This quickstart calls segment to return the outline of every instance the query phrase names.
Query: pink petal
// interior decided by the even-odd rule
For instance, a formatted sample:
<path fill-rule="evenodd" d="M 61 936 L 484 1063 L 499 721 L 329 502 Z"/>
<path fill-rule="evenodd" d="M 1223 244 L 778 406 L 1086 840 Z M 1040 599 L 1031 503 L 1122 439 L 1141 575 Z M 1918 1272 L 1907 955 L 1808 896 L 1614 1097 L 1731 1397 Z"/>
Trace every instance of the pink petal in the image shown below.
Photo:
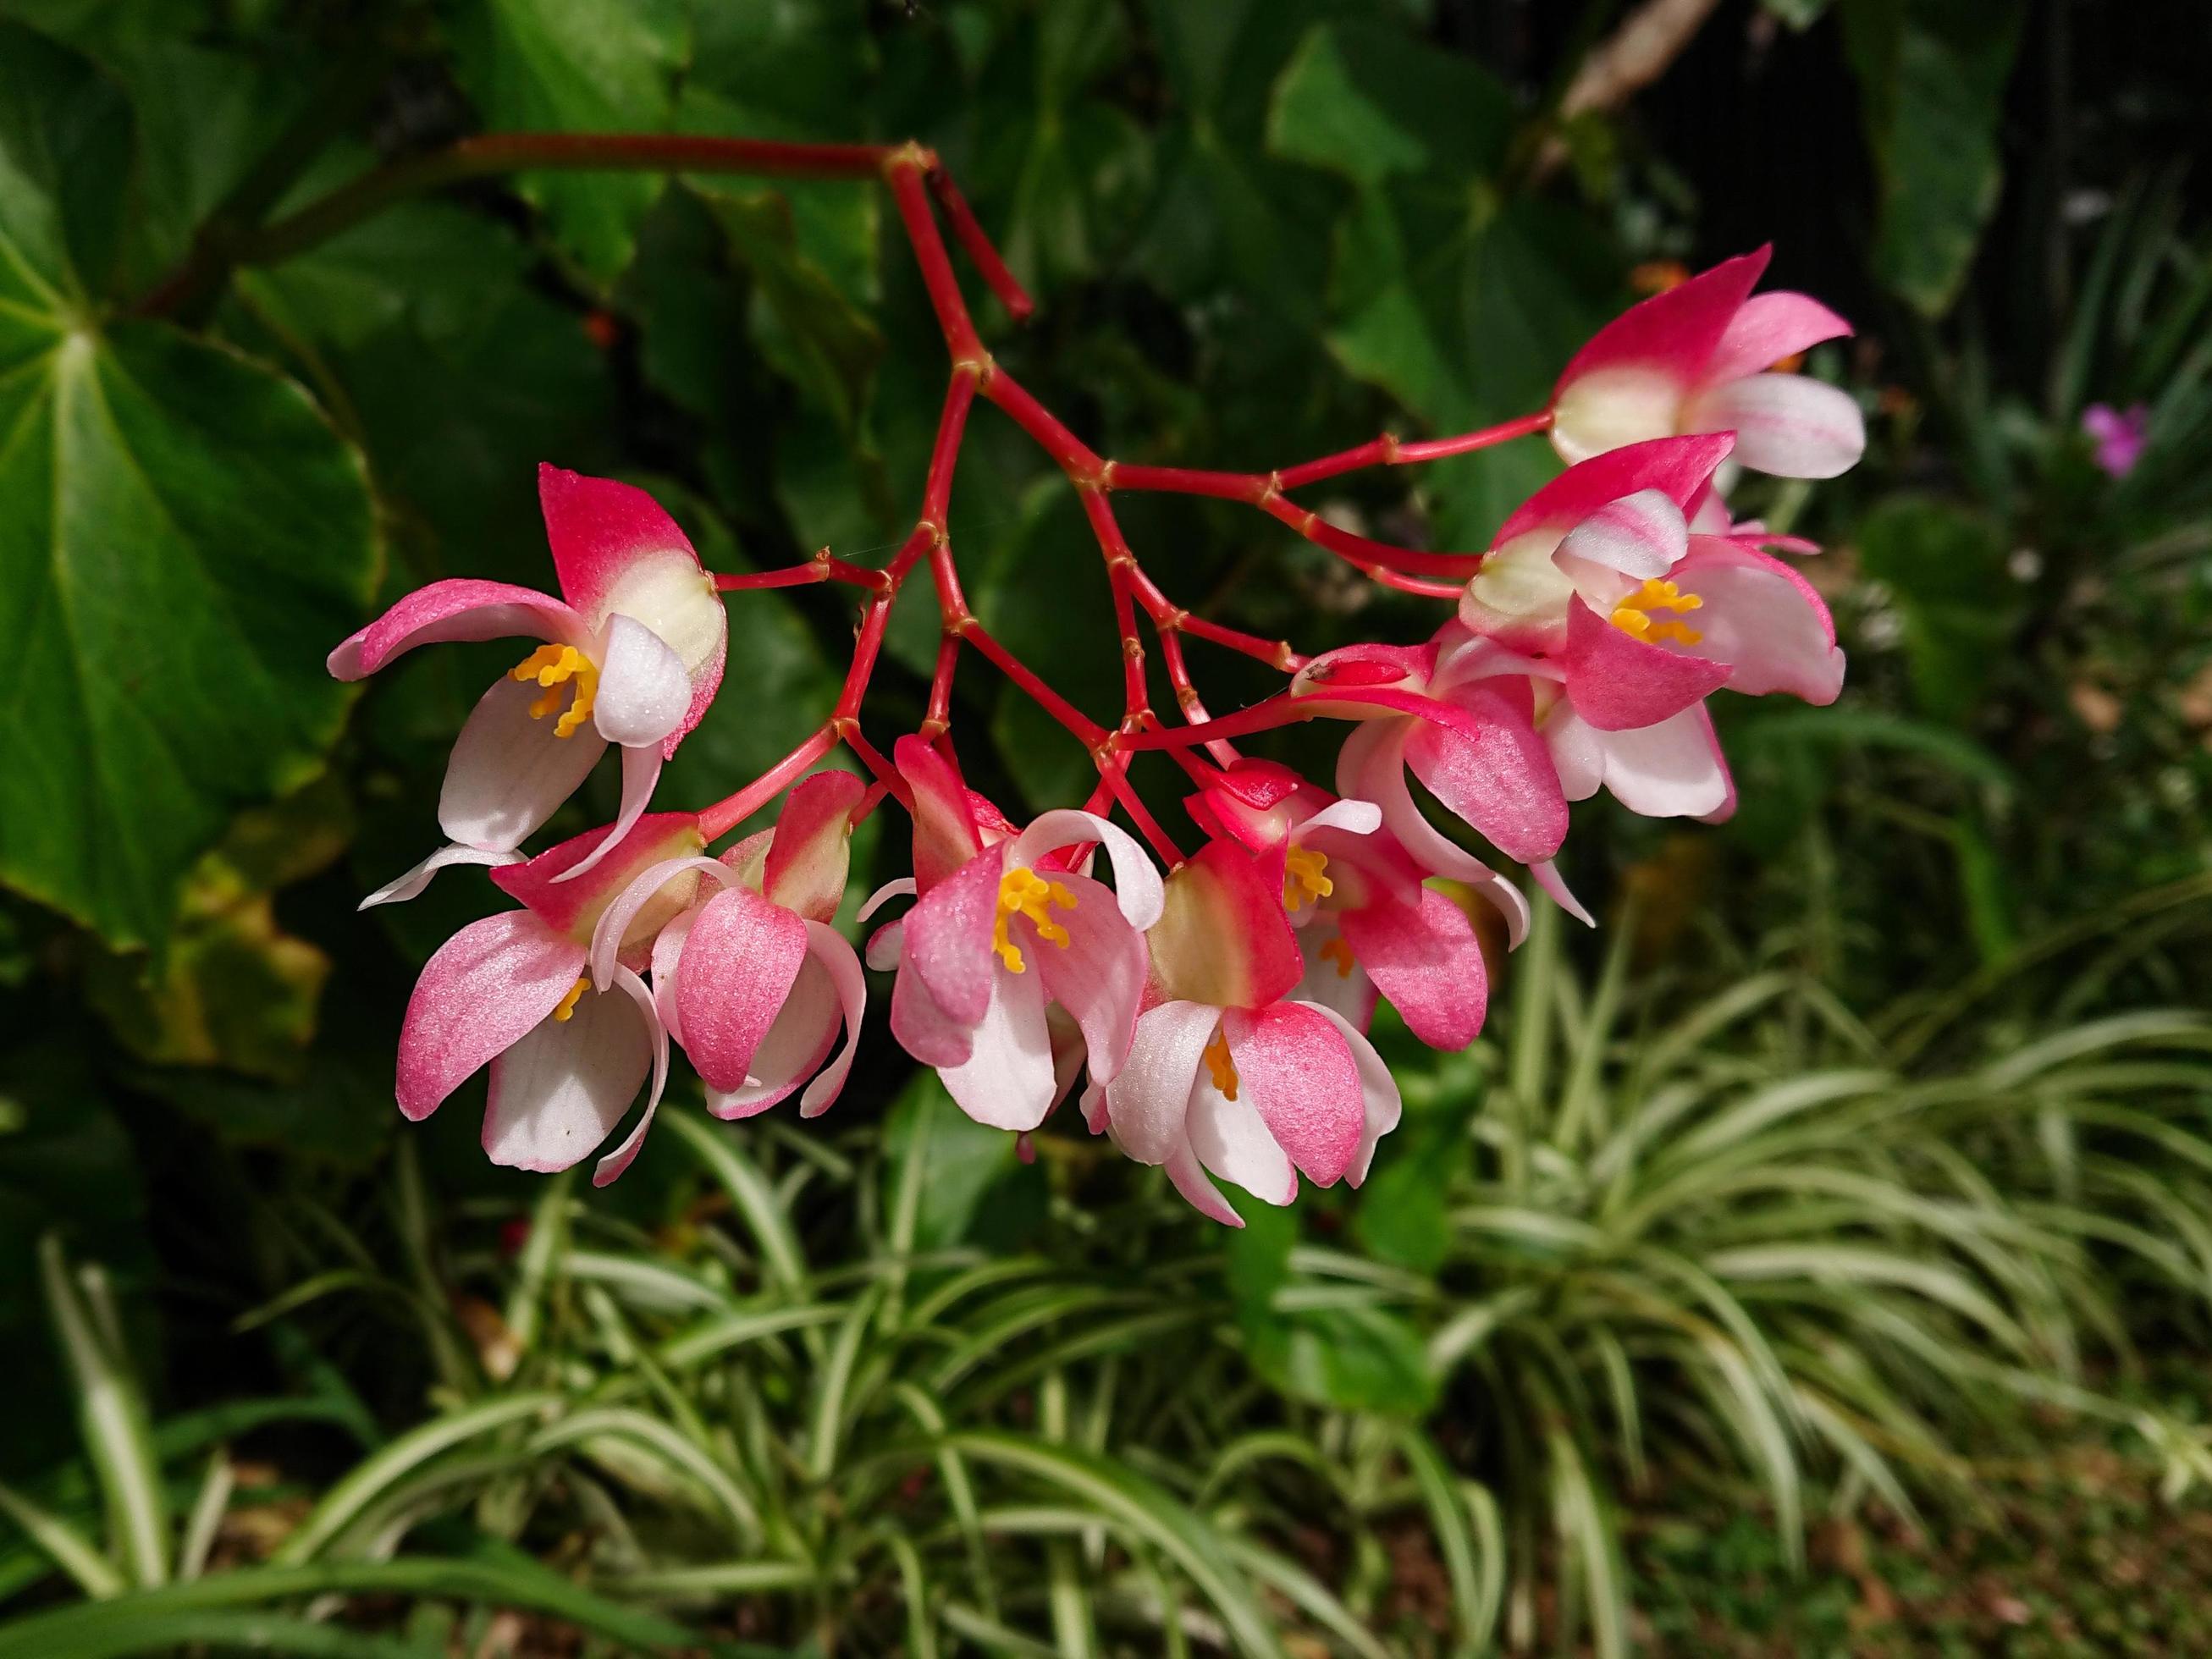
<path fill-rule="evenodd" d="M 644 817 L 664 764 L 662 753 L 653 747 L 621 747 L 623 788 L 617 815 L 603 842 L 554 879 L 562 883 L 574 883 L 596 867 Z"/>
<path fill-rule="evenodd" d="M 1070 937 L 1065 947 L 1036 938 L 1035 927 L 1024 920 L 1015 921 L 1026 966 L 1040 973 L 1046 994 L 1077 1020 L 1095 1077 L 1109 1081 L 1124 1063 L 1146 986 L 1149 959 L 1145 940 L 1115 906 L 1115 893 L 1095 880 L 1069 873 L 1053 878 L 1075 895 L 1075 908 L 1051 912 Z"/>
<path fill-rule="evenodd" d="M 1771 369 L 1778 362 L 1830 339 L 1850 337 L 1854 331 L 1844 319 L 1811 297 L 1789 290 L 1751 295 L 1734 315 L 1700 377 L 1701 386 L 1713 386 Z"/>
<path fill-rule="evenodd" d="M 1059 809 L 1042 814 L 1016 837 L 1006 853 L 1006 870 L 1030 869 L 1048 854 L 1069 847 L 1095 842 L 1105 848 L 1115 878 L 1114 899 L 1131 926 L 1140 932 L 1152 927 L 1159 918 L 1164 898 L 1161 875 L 1145 849 L 1125 830 L 1098 815 L 1069 809 Z"/>
<path fill-rule="evenodd" d="M 481 1145 L 492 1163 L 538 1173 L 569 1169 L 604 1142 L 629 1108 L 654 1059 L 656 1025 L 629 995 L 586 991 L 567 1022 L 547 1018 L 493 1060 Z"/>
<path fill-rule="evenodd" d="M 917 735 L 899 738 L 894 748 L 895 764 L 913 793 L 914 852 L 915 875 L 923 894 L 971 860 L 982 846 L 967 790 L 956 768 L 940 751 Z"/>
<path fill-rule="evenodd" d="M 963 1065 L 972 1052 L 974 1026 L 979 1021 L 952 1018 L 935 1000 L 924 977 L 902 958 L 893 984 L 889 1018 L 892 1036 L 917 1062 L 939 1068 Z M 985 1012 L 989 1007 L 987 992 Z"/>
<path fill-rule="evenodd" d="M 1352 1053 L 1359 1074 L 1363 1097 L 1363 1126 L 1360 1145 L 1346 1175 L 1349 1184 L 1357 1187 L 1364 1181 L 1380 1139 L 1397 1127 L 1402 1113 L 1401 1092 L 1388 1066 L 1364 1036 L 1345 1023 L 1332 1009 L 1321 1010 L 1338 1024 Z"/>
<path fill-rule="evenodd" d="M 1158 1165 L 1186 1145 L 1185 1125 L 1188 1105 L 1205 1051 L 1220 1026 L 1220 1009 L 1188 1001 L 1166 1001 L 1146 1011 L 1139 1019 L 1127 1063 L 1105 1091 L 1109 1121 L 1117 1143 L 1137 1162 Z"/>
<path fill-rule="evenodd" d="M 1561 658 L 1568 699 L 1580 717 L 1601 732 L 1652 726 L 1696 703 L 1729 681 L 1729 665 L 1635 638 L 1600 617 L 1578 599 L 1570 607 L 1566 646 Z M 1701 611 L 1691 614 L 1693 623 L 1704 617 Z"/>
<path fill-rule="evenodd" d="M 1681 507 L 1662 490 L 1647 488 L 1605 504 L 1566 532 L 1553 556 L 1555 561 L 1577 560 L 1606 568 L 1636 580 L 1663 576 L 1686 550 L 1687 526 Z"/>
<path fill-rule="evenodd" d="M 1692 620 L 1703 636 L 1698 645 L 1682 649 L 1729 664 L 1728 688 L 1746 695 L 1786 692 L 1814 704 L 1832 703 L 1840 691 L 1845 668 L 1844 653 L 1836 647 L 1832 619 L 1819 595 L 1792 567 L 1737 542 L 1699 536 L 1692 539 L 1691 553 L 1674 574 L 1679 586 L 1705 600 Z"/>
<path fill-rule="evenodd" d="M 587 622 L 568 605 L 535 590 L 496 581 L 457 579 L 434 582 L 404 597 L 376 621 L 349 637 L 328 655 L 327 672 L 341 680 L 356 680 L 374 672 L 400 653 L 422 644 L 520 636 L 585 647 L 592 634 Z"/>
<path fill-rule="evenodd" d="M 1684 422 L 1697 431 L 1735 433 L 1735 458 L 1748 468 L 1784 477 L 1824 479 L 1838 476 L 1856 464 L 1865 447 L 1864 419 L 1856 402 L 1844 389 L 1796 374 L 1761 374 L 1730 381 L 1699 396 L 1685 412 Z"/>
<path fill-rule="evenodd" d="M 592 719 L 599 732 L 611 742 L 629 746 L 660 745 L 680 728 L 689 710 L 693 688 L 682 660 L 666 641 L 643 623 L 626 615 L 617 615 L 609 621 Z"/>
<path fill-rule="evenodd" d="M 1014 973 L 1000 965 L 994 974 L 991 999 L 982 1018 L 973 1029 L 969 1056 L 958 1066 L 939 1067 L 939 1077 L 954 1100 L 972 1120 L 990 1127 L 1018 1132 L 1035 1128 L 1051 1109 L 1055 1080 L 1045 1012 L 1046 990 L 1040 976 L 1033 972 Z"/>
<path fill-rule="evenodd" d="M 719 1118 L 735 1120 L 752 1116 L 780 1103 L 817 1071 L 834 1044 L 841 1022 L 838 988 L 829 967 L 817 957 L 811 937 L 808 952 L 787 998 L 755 1054 L 746 1081 L 732 1091 L 708 1090 L 708 1110 Z"/>
<path fill-rule="evenodd" d="M 1433 874 L 1471 884 L 1497 879 L 1487 866 L 1439 833 L 1419 810 L 1405 781 L 1405 750 L 1414 729 L 1410 723 L 1377 724 L 1357 728 L 1340 753 L 1336 782 L 1340 791 L 1374 801 L 1381 810 L 1384 826 L 1420 867 Z"/>
<path fill-rule="evenodd" d="M 1179 1140 L 1164 1161 L 1166 1172 L 1177 1192 L 1191 1205 L 1210 1218 L 1227 1226 L 1241 1228 L 1245 1224 L 1208 1177 L 1198 1157 L 1187 1140 Z"/>
<path fill-rule="evenodd" d="M 990 999 L 992 974 L 998 963 L 993 948 L 1005 842 L 973 856 L 969 862 L 926 890 L 922 897 L 905 916 L 901 977 L 914 972 L 927 988 L 932 1001 L 951 1020 L 970 1026 L 981 1020 Z"/>
<path fill-rule="evenodd" d="M 809 1119 L 823 1114 L 836 1103 L 850 1073 L 864 1024 L 866 992 L 865 976 L 850 944 L 824 923 L 810 921 L 807 925 L 813 958 L 827 969 L 836 989 L 847 1040 L 834 1059 L 807 1086 L 801 1096 L 801 1117 Z"/>
<path fill-rule="evenodd" d="M 1697 435 L 1662 437 L 1613 448 L 1571 467 L 1536 491 L 1504 522 L 1492 544 L 1501 548 L 1523 536 L 1543 532 L 1562 536 L 1613 502 L 1648 489 L 1659 491 L 1686 515 L 1693 510 L 1698 495 L 1732 447 L 1727 432 L 1713 431 Z"/>
<path fill-rule="evenodd" d="M 602 910 L 642 870 L 669 859 L 701 855 L 704 844 L 695 814 L 674 812 L 643 816 L 623 836 L 613 835 L 613 826 L 601 826 L 570 837 L 520 865 L 495 870 L 490 877 L 495 884 L 520 902 L 556 931 L 587 939 Z M 605 853 L 589 880 L 567 882 L 563 878 L 586 858 L 595 858 Z"/>
<path fill-rule="evenodd" d="M 677 1000 L 686 1051 L 707 1085 L 725 1091 L 742 1086 L 751 1071 L 754 1054 L 788 998 L 808 951 L 805 921 L 793 913 L 743 887 L 731 887 L 710 898 L 693 920 L 678 970 Z"/>
<path fill-rule="evenodd" d="M 1206 1170 L 1273 1206 L 1287 1206 L 1297 1194 L 1297 1176 L 1290 1158 L 1271 1133 L 1249 1089 L 1241 1086 L 1233 1102 L 1215 1089 L 1207 1073 L 1202 1069 L 1194 1081 L 1187 1111 L 1187 1142 Z"/>
<path fill-rule="evenodd" d="M 1440 802 L 1515 860 L 1524 862 L 1550 856 L 1564 841 L 1567 825 L 1566 805 L 1548 752 L 1530 722 L 1527 682 L 1500 680 L 1475 682 L 1455 690 L 1452 697 L 1469 721 L 1457 732 L 1425 725 L 1411 735 L 1405 750 L 1408 766 Z"/>
<path fill-rule="evenodd" d="M 1466 915 L 1443 894 L 1423 889 L 1417 906 L 1386 902 L 1341 913 L 1340 926 L 1359 964 L 1401 1015 L 1414 1035 L 1431 1048 L 1455 1052 L 1473 1042 L 1481 1029 L 1487 1005 L 1486 970 L 1477 937 Z"/>
<path fill-rule="evenodd" d="M 450 845 L 437 849 L 399 877 L 373 891 L 361 901 L 356 908 L 363 910 L 389 902 L 404 902 L 421 895 L 438 870 L 455 865 L 499 866 L 524 861 L 524 855 L 517 852 Z"/>
<path fill-rule="evenodd" d="M 1341 1033 L 1328 1017 L 1310 1005 L 1278 1001 L 1259 1010 L 1228 1009 L 1222 1015 L 1222 1029 L 1241 1084 L 1268 1132 L 1297 1169 L 1321 1185 L 1329 1185 L 1344 1175 L 1357 1151 L 1363 1122 L 1361 1086 L 1352 1054 Z"/>
<path fill-rule="evenodd" d="M 562 592 L 574 610 L 596 621 L 604 617 L 614 587 L 641 562 L 678 561 L 698 571 L 698 558 L 684 532 L 649 494 L 631 485 L 541 465 L 538 481 L 550 549 Z"/>
<path fill-rule="evenodd" d="M 566 738 L 557 735 L 557 718 L 532 719 L 528 709 L 542 691 L 534 682 L 518 682 L 503 676 L 487 690 L 464 726 L 450 757 L 439 802 L 440 828 L 454 842 L 488 850 L 511 850 L 539 828 L 578 787 L 605 750 L 605 740 L 592 729 L 577 730 Z"/>
<path fill-rule="evenodd" d="M 1260 1006 L 1275 1000 L 1297 983 L 1304 970 L 1295 939 L 1283 908 L 1279 879 L 1271 879 L 1258 860 L 1233 842 L 1212 840 L 1168 878 L 1162 918 L 1146 934 L 1154 981 L 1166 997 L 1216 1006 Z"/>
<path fill-rule="evenodd" d="M 410 997 L 400 1034 L 396 1096 L 401 1111 L 412 1121 L 427 1117 L 465 1079 L 547 1018 L 572 988 L 583 969 L 583 947 L 550 930 L 527 911 L 508 911 L 469 924 L 445 943 L 427 963 Z"/>
<path fill-rule="evenodd" d="M 653 1047 L 652 1081 L 645 1108 L 623 1143 L 599 1161 L 592 1176 L 593 1187 L 605 1187 L 618 1178 L 629 1168 L 648 1133 L 665 1091 L 669 1061 L 669 1033 L 659 1018 L 656 1001 L 635 974 L 624 969 L 617 981 L 617 987 L 631 998 L 647 1024 Z"/>
<path fill-rule="evenodd" d="M 849 866 L 850 812 L 866 791 L 861 779 L 842 770 L 827 770 L 808 776 L 793 789 L 775 827 L 763 866 L 762 890 L 769 899 L 809 920 L 829 921 L 842 901 Z"/>
<path fill-rule="evenodd" d="M 1762 248 L 1712 267 L 1672 289 L 1644 300 L 1605 326 L 1571 359 L 1554 391 L 1553 403 L 1576 381 L 1597 370 L 1626 367 L 1657 368 L 1685 388 L 1697 382 L 1768 263 L 1769 250 Z"/>

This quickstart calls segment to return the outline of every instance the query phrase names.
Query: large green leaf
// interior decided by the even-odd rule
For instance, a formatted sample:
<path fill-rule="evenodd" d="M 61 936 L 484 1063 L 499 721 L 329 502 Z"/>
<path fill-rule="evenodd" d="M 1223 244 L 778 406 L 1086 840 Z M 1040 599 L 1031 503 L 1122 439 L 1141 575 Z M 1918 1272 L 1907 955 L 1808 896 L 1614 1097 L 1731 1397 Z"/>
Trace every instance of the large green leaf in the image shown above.
<path fill-rule="evenodd" d="M 1841 9 L 1848 54 L 1860 84 L 1863 120 L 1882 190 L 1874 259 L 1879 271 L 1907 301 L 1928 316 L 1942 315 L 1955 301 L 1984 228 L 1996 203 L 2001 179 L 1998 133 L 2003 96 L 2027 8 L 2019 0 L 1851 0 Z"/>
<path fill-rule="evenodd" d="M 239 807 L 301 782 L 337 733 L 347 694 L 323 672 L 322 653 L 360 622 L 378 558 L 364 467 L 299 386 L 251 361 L 147 322 L 99 326 L 86 271 L 111 251 L 104 226 L 67 216 L 48 185 L 89 163 L 108 166 L 129 137 L 104 87 L 87 69 L 12 30 L 0 42 L 0 635 L 10 642 L 0 674 L 0 706 L 9 723 L 9 765 L 0 771 L 0 878 L 93 927 L 116 945 L 159 943 L 171 921 L 181 876 Z"/>
<path fill-rule="evenodd" d="M 678 78 L 689 58 L 688 8 L 679 0 L 630 0 L 612 7 L 599 0 L 471 0 L 456 22 L 456 73 L 493 129 L 634 133 L 665 129 L 672 114 Z M 653 175 L 550 173 L 524 176 L 520 186 L 545 212 L 555 237 L 592 278 L 610 283 L 629 261 L 637 222 L 662 185 Z"/>

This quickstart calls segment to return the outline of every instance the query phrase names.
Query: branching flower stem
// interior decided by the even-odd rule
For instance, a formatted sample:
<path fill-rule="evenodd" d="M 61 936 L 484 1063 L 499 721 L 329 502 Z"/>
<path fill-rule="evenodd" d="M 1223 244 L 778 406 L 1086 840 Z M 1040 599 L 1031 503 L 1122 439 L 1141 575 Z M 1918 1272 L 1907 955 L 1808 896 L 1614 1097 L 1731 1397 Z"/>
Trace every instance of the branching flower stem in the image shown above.
<path fill-rule="evenodd" d="M 1284 694 L 1218 720 L 1209 716 L 1189 675 L 1182 640 L 1195 638 L 1294 674 L 1306 660 L 1289 646 L 1194 616 L 1170 599 L 1132 550 L 1109 501 L 1115 490 L 1181 494 L 1240 501 L 1258 508 L 1382 585 L 1427 598 L 1454 600 L 1483 556 L 1417 550 L 1357 535 L 1291 498 L 1291 491 L 1367 467 L 1413 465 L 1469 453 L 1546 430 L 1552 417 L 1545 411 L 1469 433 L 1409 443 L 1387 433 L 1358 447 L 1268 473 L 1244 473 L 1121 464 L 1097 454 L 985 349 L 953 267 L 939 213 L 987 286 L 1017 321 L 1035 308 L 936 156 L 921 145 L 817 144 L 681 135 L 483 134 L 375 169 L 280 221 L 202 245 L 140 304 L 142 313 L 167 315 L 191 297 L 216 291 L 236 266 L 275 264 L 318 245 L 395 202 L 472 179 L 531 170 L 625 170 L 883 180 L 890 191 L 952 363 L 916 525 L 889 562 L 878 569 L 854 565 L 823 550 L 792 568 L 715 576 L 720 592 L 740 592 L 835 582 L 864 590 L 853 656 L 830 717 L 758 778 L 700 815 L 709 840 L 728 833 L 843 743 L 878 780 L 853 811 L 855 823 L 887 796 L 908 802 L 907 785 L 860 727 L 860 714 L 895 601 L 909 575 L 927 566 L 943 628 L 921 732 L 941 742 L 951 723 L 953 682 L 963 648 L 973 648 L 1086 748 L 1100 774 L 1090 810 L 1117 805 L 1170 867 L 1183 855 L 1128 785 L 1127 767 L 1135 752 L 1164 750 L 1200 784 L 1210 773 L 1192 750 L 1202 745 L 1218 765 L 1237 758 L 1231 740 L 1311 717 Z M 1084 714 L 993 635 L 969 608 L 954 562 L 948 526 L 952 481 L 970 410 L 979 396 L 1001 410 L 1059 466 L 1075 489 L 1106 566 L 1123 665 L 1123 711 L 1111 728 Z M 1152 708 L 1139 614 L 1151 627 L 1184 726 L 1168 727 Z"/>

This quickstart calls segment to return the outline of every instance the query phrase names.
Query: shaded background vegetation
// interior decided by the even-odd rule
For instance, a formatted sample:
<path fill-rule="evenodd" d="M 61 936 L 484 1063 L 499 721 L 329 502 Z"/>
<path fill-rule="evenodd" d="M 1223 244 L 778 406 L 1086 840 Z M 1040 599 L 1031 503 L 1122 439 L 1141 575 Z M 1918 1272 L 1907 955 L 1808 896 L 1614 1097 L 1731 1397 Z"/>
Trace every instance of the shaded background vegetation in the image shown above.
<path fill-rule="evenodd" d="M 1589 79 L 1638 7 L 1446 1 L 451 0 L 441 4 L 0 0 L 0 1326 L 10 1432 L 0 1447 L 0 1652 L 572 1650 L 753 1644 L 774 1651 L 1455 1651 L 1538 1639 L 1781 1650 L 2190 1651 L 2203 1645 L 2201 1371 L 2212 1254 L 2204 980 L 2212 744 L 2212 272 L 2203 203 L 2212 27 L 2189 4 L 1724 0 L 1632 85 Z M 323 677 L 322 653 L 383 599 L 440 574 L 543 580 L 532 471 L 541 459 L 651 487 L 719 568 L 884 556 L 909 523 L 942 388 L 941 348 L 885 200 L 865 186 L 532 176 L 418 196 L 280 259 L 256 230 L 364 170 L 471 131 L 526 128 L 924 141 L 940 150 L 1041 307 L 1024 328 L 981 306 L 989 343 L 1104 453 L 1170 464 L 1260 469 L 1394 431 L 1442 434 L 1534 409 L 1578 341 L 1656 280 L 1772 240 L 1774 284 L 1815 292 L 1862 325 L 1808 366 L 1864 399 L 1869 459 L 1837 485 L 1745 487 L 1738 508 L 1814 538 L 1853 670 L 1838 706 L 1723 708 L 1744 810 L 1721 830 L 1583 812 L 1565 862 L 1609 922 L 1596 937 L 1545 927 L 1500 973 L 1491 1034 L 1466 1057 L 1432 1057 L 1386 1029 L 1409 1109 L 1369 1183 L 1224 1237 L 1061 1125 L 1028 1166 L 915 1077 L 878 1024 L 833 1116 L 729 1131 L 681 1114 L 604 1194 L 484 1167 L 468 1097 L 410 1130 L 389 1103 L 392 1045 L 415 968 L 488 891 L 464 879 L 363 917 L 355 900 L 426 851 L 443 752 L 500 647 L 423 653 L 358 697 Z M 1073 497 L 1019 436 L 984 410 L 957 480 L 951 532 L 985 621 L 1094 711 L 1119 694 L 1104 585 Z M 1434 607 L 1364 588 L 1261 516 L 1206 501 L 1129 498 L 1125 527 L 1176 599 L 1307 647 L 1426 634 Z M 811 730 L 833 697 L 851 617 L 830 592 L 734 602 L 731 690 L 665 777 L 666 804 L 720 797 Z M 1528 446 L 1342 483 L 1328 509 L 1412 544 L 1472 548 L 1555 463 Z M 955 714 L 971 778 L 1024 810 L 1084 793 L 1088 763 L 1036 712 L 971 670 Z M 2047 1519 L 2088 1492 L 2130 1560 L 2157 1547 L 2197 1593 L 2083 1604 L 2112 1562 Z M 880 742 L 919 719 L 935 634 L 927 604 L 897 617 L 871 723 Z M 2109 477 L 2081 423 L 2094 403 L 2146 411 L 2142 461 Z M 1249 663 L 1205 656 L 1198 678 L 1217 710 L 1270 689 Z M 855 848 L 862 891 L 905 857 L 873 824 Z M 2073 1488 L 2015 1479 L 2059 1431 Z M 556 829 L 606 816 L 606 778 Z"/>

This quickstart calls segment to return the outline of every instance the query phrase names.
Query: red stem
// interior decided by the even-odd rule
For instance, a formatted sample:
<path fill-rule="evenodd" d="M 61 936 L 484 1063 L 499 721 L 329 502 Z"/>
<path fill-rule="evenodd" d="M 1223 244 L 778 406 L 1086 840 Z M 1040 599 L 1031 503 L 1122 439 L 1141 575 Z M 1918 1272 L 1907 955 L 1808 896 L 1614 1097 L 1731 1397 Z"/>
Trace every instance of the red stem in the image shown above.
<path fill-rule="evenodd" d="M 980 365 L 988 360 L 960 290 L 944 241 L 932 213 L 923 177 L 927 164 L 926 153 L 912 145 L 891 156 L 884 170 L 927 292 L 956 367 L 965 364 Z"/>
<path fill-rule="evenodd" d="M 927 181 L 951 224 L 955 236 L 987 284 L 1016 321 L 1026 321 L 1035 310 L 1034 301 L 1016 279 L 982 228 L 957 184 L 941 165 L 932 165 L 927 171 Z"/>
<path fill-rule="evenodd" d="M 1155 727 L 1139 733 L 1116 736 L 1115 746 L 1124 750 L 1163 750 L 1243 737 L 1316 718 L 1317 712 L 1300 705 L 1313 699 L 1294 701 L 1283 694 L 1218 719 L 1181 727 Z"/>
<path fill-rule="evenodd" d="M 825 722 L 781 760 L 738 791 L 698 814 L 700 833 L 710 842 L 732 830 L 775 797 L 836 746 L 838 737 L 831 723 Z"/>
<path fill-rule="evenodd" d="M 759 573 L 713 573 L 716 590 L 725 592 L 781 588 L 834 580 L 882 592 L 889 581 L 885 572 L 857 566 L 833 556 L 826 547 L 802 564 Z"/>
<path fill-rule="evenodd" d="M 1003 672 L 1018 688 L 1039 703 L 1047 713 L 1094 753 L 1104 746 L 1110 733 L 1072 705 L 971 617 L 964 626 L 964 639 Z"/>

